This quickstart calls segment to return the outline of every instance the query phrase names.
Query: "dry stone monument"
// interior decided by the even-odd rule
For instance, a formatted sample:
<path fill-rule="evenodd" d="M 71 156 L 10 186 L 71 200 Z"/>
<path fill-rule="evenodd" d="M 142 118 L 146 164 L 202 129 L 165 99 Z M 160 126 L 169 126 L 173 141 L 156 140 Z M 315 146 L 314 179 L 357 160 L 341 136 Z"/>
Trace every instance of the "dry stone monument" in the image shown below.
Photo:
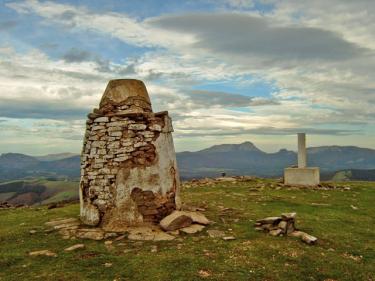
<path fill-rule="evenodd" d="M 306 139 L 306 133 L 298 133 L 298 168 L 286 168 L 284 171 L 284 183 L 288 185 L 317 186 L 320 182 L 320 171 L 318 167 L 307 167 Z"/>
<path fill-rule="evenodd" d="M 120 231 L 129 226 L 141 225 L 146 223 L 157 224 L 164 218 L 180 207 L 179 191 L 180 184 L 172 135 L 173 129 L 171 119 L 166 111 L 157 113 L 153 113 L 149 96 L 143 81 L 128 79 L 110 80 L 103 95 L 98 109 L 93 110 L 88 117 L 81 158 L 80 205 L 80 213 L 82 222 L 87 225 L 100 227 L 107 231 Z"/>

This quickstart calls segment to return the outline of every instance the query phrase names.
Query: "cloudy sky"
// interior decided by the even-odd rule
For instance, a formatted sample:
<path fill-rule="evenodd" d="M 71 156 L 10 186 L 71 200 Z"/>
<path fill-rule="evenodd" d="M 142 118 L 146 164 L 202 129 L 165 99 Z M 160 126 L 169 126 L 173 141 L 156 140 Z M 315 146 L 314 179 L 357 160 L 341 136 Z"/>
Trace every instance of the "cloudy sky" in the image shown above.
<path fill-rule="evenodd" d="M 80 151 L 86 114 L 97 106 L 108 80 L 119 78 L 138 78 L 146 83 L 155 111 L 168 110 L 174 120 L 176 149 L 180 151 L 202 149 L 213 144 L 252 141 L 260 148 L 270 152 L 283 148 L 295 149 L 295 132 L 304 131 L 309 134 L 308 145 L 353 145 L 375 148 L 375 0 L 185 0 L 106 0 L 16 1 L 0 0 L 0 153 L 13 151 L 35 155 L 39 154 Z"/>

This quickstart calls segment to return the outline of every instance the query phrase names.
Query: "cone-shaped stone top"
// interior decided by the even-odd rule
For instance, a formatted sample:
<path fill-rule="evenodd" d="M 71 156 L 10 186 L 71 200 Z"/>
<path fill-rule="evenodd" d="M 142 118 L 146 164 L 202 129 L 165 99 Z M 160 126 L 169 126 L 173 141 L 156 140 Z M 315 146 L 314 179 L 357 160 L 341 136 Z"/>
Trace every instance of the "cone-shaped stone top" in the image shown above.
<path fill-rule="evenodd" d="M 152 112 L 151 103 L 147 90 L 144 83 L 142 81 L 134 79 L 117 79 L 115 80 L 110 80 L 103 95 L 99 105 L 101 110 L 106 111 L 118 111 L 116 110 L 135 112 Z"/>

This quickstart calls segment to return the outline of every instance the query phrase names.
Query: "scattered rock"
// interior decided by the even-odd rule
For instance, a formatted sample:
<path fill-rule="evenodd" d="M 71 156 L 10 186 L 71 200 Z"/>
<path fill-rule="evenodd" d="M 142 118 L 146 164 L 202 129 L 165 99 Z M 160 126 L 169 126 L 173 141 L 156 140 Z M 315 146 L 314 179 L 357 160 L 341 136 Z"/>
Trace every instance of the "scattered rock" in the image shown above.
<path fill-rule="evenodd" d="M 306 233 L 303 233 L 302 237 L 301 238 L 302 241 L 308 244 L 314 244 L 316 243 L 318 239 L 315 237 Z"/>
<path fill-rule="evenodd" d="M 331 204 L 325 203 L 317 203 L 313 202 L 309 205 L 316 206 L 331 206 Z"/>
<path fill-rule="evenodd" d="M 209 271 L 205 270 L 200 270 L 198 273 L 200 277 L 205 278 L 207 278 L 211 276 L 211 273 Z"/>
<path fill-rule="evenodd" d="M 183 228 L 188 226 L 192 224 L 193 221 L 190 216 L 188 216 L 185 212 L 181 211 L 174 211 L 173 213 L 167 216 L 160 221 L 160 225 L 164 230 L 168 231 L 172 231 L 174 230 Z"/>
<path fill-rule="evenodd" d="M 342 256 L 346 258 L 352 259 L 353 260 L 357 262 L 361 261 L 363 257 L 362 255 L 353 255 L 349 253 L 344 253 Z"/>
<path fill-rule="evenodd" d="M 226 241 L 234 240 L 237 239 L 233 236 L 225 236 L 221 238 Z"/>
<path fill-rule="evenodd" d="M 288 233 L 288 235 L 293 237 L 300 238 L 301 238 L 304 233 L 304 232 L 296 230 L 297 231 L 294 231 L 290 233 Z"/>
<path fill-rule="evenodd" d="M 76 235 L 77 238 L 86 239 L 96 240 L 100 240 L 104 239 L 104 231 L 100 229 L 99 229 L 82 228 L 77 230 Z"/>
<path fill-rule="evenodd" d="M 179 230 L 181 231 L 188 234 L 192 234 L 202 231 L 205 227 L 205 226 L 197 224 L 193 224 L 189 226 L 181 229 Z"/>
<path fill-rule="evenodd" d="M 158 251 L 158 247 L 156 245 L 152 245 L 154 246 L 151 246 L 151 253 L 156 253 Z"/>
<path fill-rule="evenodd" d="M 112 263 L 106 263 L 103 265 L 107 268 L 112 267 Z"/>
<path fill-rule="evenodd" d="M 269 234 L 272 236 L 278 236 L 283 233 L 283 230 L 279 228 L 278 229 L 274 229 L 269 231 Z"/>
<path fill-rule="evenodd" d="M 53 257 L 57 257 L 57 254 L 49 250 L 40 250 L 38 251 L 34 251 L 29 253 L 29 256 L 42 256 Z"/>
<path fill-rule="evenodd" d="M 193 223 L 197 223 L 199 224 L 206 225 L 210 224 L 210 221 L 202 214 L 198 212 L 184 212 L 192 219 Z"/>
<path fill-rule="evenodd" d="M 83 244 L 76 244 L 74 245 L 64 249 L 64 251 L 70 252 L 73 251 L 80 249 L 84 249 L 85 247 L 85 245 Z"/>
<path fill-rule="evenodd" d="M 29 232 L 30 234 L 34 234 L 38 232 L 35 230 L 30 230 Z"/>

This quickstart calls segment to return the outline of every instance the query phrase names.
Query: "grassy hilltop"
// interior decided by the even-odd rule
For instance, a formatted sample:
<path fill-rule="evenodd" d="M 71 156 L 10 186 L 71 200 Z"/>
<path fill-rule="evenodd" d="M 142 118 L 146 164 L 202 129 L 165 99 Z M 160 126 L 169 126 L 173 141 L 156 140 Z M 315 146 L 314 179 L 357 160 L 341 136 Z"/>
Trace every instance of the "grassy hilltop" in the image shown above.
<path fill-rule="evenodd" d="M 235 236 L 236 240 L 226 241 L 209 237 L 205 231 L 192 235 L 181 235 L 173 241 L 155 242 L 137 242 L 126 240 L 115 241 L 110 245 L 100 242 L 84 240 L 62 240 L 58 233 L 46 233 L 44 223 L 52 219 L 61 218 L 78 217 L 79 204 L 70 204 L 63 208 L 48 210 L 44 207 L 13 209 L 0 211 L 0 280 L 185 280 L 349 280 L 375 280 L 375 184 L 370 182 L 345 183 L 346 189 L 340 188 L 329 190 L 303 189 L 280 189 L 272 180 L 256 180 L 251 182 L 224 183 L 185 187 L 182 192 L 183 201 L 190 205 L 206 208 L 205 215 L 215 223 L 205 228 L 225 231 L 227 235 Z M 298 239 L 290 237 L 274 237 L 255 231 L 252 226 L 256 219 L 293 211 L 297 212 L 297 227 L 319 238 L 318 244 L 311 246 L 304 244 Z M 30 257 L 27 252 L 46 249 L 56 252 L 58 257 Z M 87 248 L 73 252 L 64 252 L 65 247 L 83 242 Z M 30 230 L 36 230 L 36 234 L 29 234 Z"/>

